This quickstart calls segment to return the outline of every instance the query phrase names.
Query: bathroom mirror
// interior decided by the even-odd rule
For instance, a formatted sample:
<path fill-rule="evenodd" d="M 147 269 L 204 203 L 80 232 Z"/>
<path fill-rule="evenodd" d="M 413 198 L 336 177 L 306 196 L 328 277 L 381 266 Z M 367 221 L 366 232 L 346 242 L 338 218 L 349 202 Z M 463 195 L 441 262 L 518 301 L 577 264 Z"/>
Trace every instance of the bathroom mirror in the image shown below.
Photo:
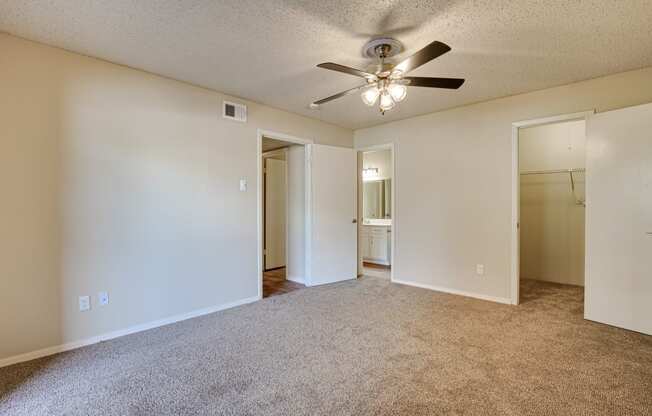
<path fill-rule="evenodd" d="M 365 181 L 363 185 L 363 218 L 368 219 L 391 219 L 391 179 L 381 179 L 377 180 Z"/>

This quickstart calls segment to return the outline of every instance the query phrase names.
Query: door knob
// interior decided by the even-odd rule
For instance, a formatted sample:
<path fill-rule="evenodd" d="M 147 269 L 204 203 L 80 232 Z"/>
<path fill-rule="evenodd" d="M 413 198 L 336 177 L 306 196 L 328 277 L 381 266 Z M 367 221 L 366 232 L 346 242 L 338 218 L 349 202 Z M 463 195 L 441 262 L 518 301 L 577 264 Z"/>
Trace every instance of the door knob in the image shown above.
<path fill-rule="evenodd" d="M 352 223 L 357 223 L 357 219 L 352 219 Z"/>

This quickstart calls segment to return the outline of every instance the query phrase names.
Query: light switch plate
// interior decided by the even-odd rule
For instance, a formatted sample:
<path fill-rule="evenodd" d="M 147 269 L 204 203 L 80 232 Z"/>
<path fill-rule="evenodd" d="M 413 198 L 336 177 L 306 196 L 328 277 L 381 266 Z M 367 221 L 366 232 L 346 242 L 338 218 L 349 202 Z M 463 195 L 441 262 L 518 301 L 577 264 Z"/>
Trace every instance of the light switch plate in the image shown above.
<path fill-rule="evenodd" d="M 476 267 L 476 274 L 481 276 L 484 275 L 484 264 L 477 264 Z"/>
<path fill-rule="evenodd" d="M 80 296 L 79 299 L 79 310 L 82 311 L 86 311 L 90 310 L 90 296 Z"/>
<path fill-rule="evenodd" d="M 239 184 L 240 190 L 241 192 L 245 192 L 247 189 L 247 181 L 245 178 L 241 178 Z"/>
<path fill-rule="evenodd" d="M 108 292 L 99 292 L 98 295 L 98 300 L 100 305 L 108 305 L 109 303 L 109 297 Z"/>

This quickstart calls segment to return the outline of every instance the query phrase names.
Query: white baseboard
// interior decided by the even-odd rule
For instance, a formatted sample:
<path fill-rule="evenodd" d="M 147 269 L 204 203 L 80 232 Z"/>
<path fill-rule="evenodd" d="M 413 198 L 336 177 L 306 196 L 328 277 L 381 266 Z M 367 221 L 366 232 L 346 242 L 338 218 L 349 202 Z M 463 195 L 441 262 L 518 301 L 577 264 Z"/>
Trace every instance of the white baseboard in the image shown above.
<path fill-rule="evenodd" d="M 250 303 L 260 300 L 260 296 L 256 296 L 224 304 L 209 307 L 141 324 L 99 335 L 81 340 L 71 342 L 5 358 L 0 360 L 0 368 L 14 364 L 27 361 L 70 350 L 127 335 L 163 326 L 223 310 Z"/>
<path fill-rule="evenodd" d="M 298 276 L 288 275 L 286 278 L 286 280 L 292 281 L 297 283 L 304 284 L 304 279 L 302 276 Z"/>
<path fill-rule="evenodd" d="M 469 297 L 478 299 L 500 303 L 505 304 L 512 304 L 512 300 L 508 298 L 498 297 L 487 295 L 474 293 L 453 289 L 437 286 L 424 284 L 394 279 L 391 281 L 394 283 L 426 289 L 441 292 Z"/>

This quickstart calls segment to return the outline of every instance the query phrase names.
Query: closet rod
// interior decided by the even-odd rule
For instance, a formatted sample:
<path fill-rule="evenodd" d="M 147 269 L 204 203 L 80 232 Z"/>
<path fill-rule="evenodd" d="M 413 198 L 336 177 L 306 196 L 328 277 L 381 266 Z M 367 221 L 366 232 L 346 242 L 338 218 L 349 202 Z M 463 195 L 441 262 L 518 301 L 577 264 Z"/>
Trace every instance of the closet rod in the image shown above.
<path fill-rule="evenodd" d="M 529 171 L 525 171 L 520 173 L 520 175 L 525 175 L 546 174 L 566 173 L 585 172 L 585 168 L 573 168 L 571 169 L 551 170 Z"/>

